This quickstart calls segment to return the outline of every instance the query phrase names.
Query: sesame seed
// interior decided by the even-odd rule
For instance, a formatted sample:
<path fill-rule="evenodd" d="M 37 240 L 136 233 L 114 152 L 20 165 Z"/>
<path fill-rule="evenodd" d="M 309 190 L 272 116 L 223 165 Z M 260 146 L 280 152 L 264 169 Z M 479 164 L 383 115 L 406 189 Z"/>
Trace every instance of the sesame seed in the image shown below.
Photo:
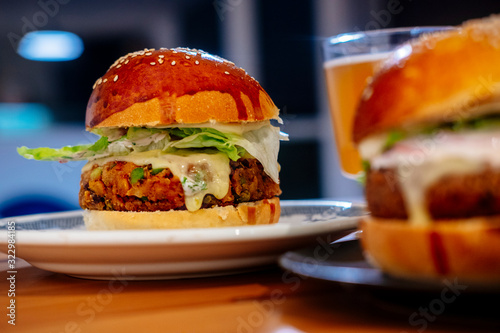
<path fill-rule="evenodd" d="M 227 71 L 225 71 L 225 74 L 229 75 L 230 73 Z"/>
<path fill-rule="evenodd" d="M 156 62 L 151 62 L 150 65 L 154 66 L 155 64 L 156 66 Z"/>
<path fill-rule="evenodd" d="M 93 89 L 95 89 L 97 85 L 97 82 L 95 82 L 92 88 Z"/>
<path fill-rule="evenodd" d="M 165 61 L 162 59 L 158 59 L 158 63 L 161 64 Z"/>
<path fill-rule="evenodd" d="M 99 78 L 97 81 L 97 85 L 100 85 L 102 82 L 102 78 Z"/>
<path fill-rule="evenodd" d="M 146 56 L 148 56 L 152 55 L 152 52 L 149 52 L 145 53 Z"/>
<path fill-rule="evenodd" d="M 174 61 L 172 61 L 171 64 L 173 66 L 177 63 Z"/>
<path fill-rule="evenodd" d="M 108 81 L 107 77 L 106 79 L 104 79 L 102 83 L 106 83 Z"/>
<path fill-rule="evenodd" d="M 139 54 L 135 53 L 133 54 L 132 54 L 131 58 L 134 58 L 138 56 L 138 55 Z"/>
<path fill-rule="evenodd" d="M 162 55 L 157 56 L 160 58 L 164 58 L 166 56 Z"/>
<path fill-rule="evenodd" d="M 118 75 L 116 75 L 113 80 L 115 83 L 118 79 Z"/>
<path fill-rule="evenodd" d="M 185 57 L 188 61 L 190 58 L 190 56 L 186 55 Z"/>
<path fill-rule="evenodd" d="M 195 64 L 198 65 L 199 63 L 198 59 L 197 61 L 196 59 Z"/>
<path fill-rule="evenodd" d="M 128 64 L 129 63 L 129 59 L 127 59 L 124 64 Z"/>
<path fill-rule="evenodd" d="M 118 68 L 119 68 L 123 65 L 119 64 L 115 67 Z"/>

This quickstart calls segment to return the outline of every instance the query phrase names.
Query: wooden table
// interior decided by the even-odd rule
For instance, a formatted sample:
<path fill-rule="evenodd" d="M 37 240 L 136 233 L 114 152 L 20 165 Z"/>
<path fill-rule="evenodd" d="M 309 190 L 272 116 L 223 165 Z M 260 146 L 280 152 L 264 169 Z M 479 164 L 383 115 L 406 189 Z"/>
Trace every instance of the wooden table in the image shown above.
<path fill-rule="evenodd" d="M 2 277 L 0 281 L 0 332 L 38 332 L 42 333 L 83 332 L 239 332 L 243 333 L 258 332 L 292 333 L 303 332 L 500 332 L 500 314 L 497 296 L 488 297 L 483 295 L 479 300 L 474 296 L 461 295 L 442 309 L 438 300 L 441 295 L 422 295 L 339 285 L 329 282 L 303 278 L 274 266 L 248 273 L 216 277 L 174 280 L 150 281 L 101 281 L 80 279 L 41 270 L 18 259 L 15 277 L 15 297 L 9 296 L 9 285 L 6 261 L 0 262 Z M 9 301 L 15 299 L 15 326 L 9 324 Z"/>

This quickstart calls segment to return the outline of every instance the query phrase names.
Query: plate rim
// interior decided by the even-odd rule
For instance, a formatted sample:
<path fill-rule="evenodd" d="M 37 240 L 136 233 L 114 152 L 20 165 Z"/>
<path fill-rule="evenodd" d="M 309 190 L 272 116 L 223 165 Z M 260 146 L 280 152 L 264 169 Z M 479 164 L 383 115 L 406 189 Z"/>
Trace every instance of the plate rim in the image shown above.
<path fill-rule="evenodd" d="M 55 229 L 43 230 L 15 230 L 16 244 L 64 246 L 71 245 L 84 245 L 99 246 L 124 244 L 131 245 L 179 244 L 235 242 L 276 239 L 283 239 L 295 237 L 302 237 L 320 233 L 340 231 L 356 228 L 359 220 L 363 215 L 358 216 L 338 217 L 331 221 L 322 221 L 294 225 L 286 222 L 269 225 L 244 226 L 213 228 L 173 229 L 123 230 L 92 231 L 84 230 L 59 230 Z M 358 202 L 323 199 L 306 199 L 304 200 L 281 200 L 281 207 L 333 206 L 344 208 L 356 208 L 366 211 L 366 204 Z M 35 214 L 3 218 L 0 222 L 16 220 L 17 223 L 21 223 L 49 217 L 71 218 L 82 214 L 84 210 L 74 210 L 62 212 Z M 7 240 L 7 231 L 3 229 L 0 233 L 0 244 L 5 244 Z"/>
<path fill-rule="evenodd" d="M 362 251 L 363 261 L 366 266 L 357 267 L 353 266 L 346 266 L 339 264 L 334 264 L 342 261 L 330 261 L 326 260 L 326 264 L 323 262 L 316 267 L 321 268 L 315 272 L 310 266 L 314 264 L 306 259 L 312 258 L 299 252 L 303 251 L 309 252 L 312 248 L 311 246 L 301 248 L 287 251 L 278 257 L 277 263 L 284 270 L 303 277 L 304 278 L 310 278 L 350 288 L 367 288 L 371 290 L 381 290 L 386 291 L 420 293 L 418 292 L 431 293 L 441 292 L 446 286 L 445 282 L 450 280 L 445 277 L 436 280 L 416 279 L 408 279 L 403 277 L 391 276 L 369 262 Z M 467 285 L 467 290 L 461 291 L 470 294 L 485 294 L 492 293 L 492 295 L 500 294 L 500 285 L 483 285 L 471 283 Z M 355 243 L 359 246 L 361 251 L 361 238 L 344 240 L 340 238 L 331 244 L 338 244 L 341 246 L 349 246 Z M 335 271 L 336 274 L 330 274 Z"/>

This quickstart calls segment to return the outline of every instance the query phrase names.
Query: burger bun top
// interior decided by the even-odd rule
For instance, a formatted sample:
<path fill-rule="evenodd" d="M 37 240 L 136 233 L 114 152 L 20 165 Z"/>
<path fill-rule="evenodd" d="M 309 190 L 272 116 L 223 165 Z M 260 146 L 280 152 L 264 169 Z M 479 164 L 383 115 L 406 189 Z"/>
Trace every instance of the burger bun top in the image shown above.
<path fill-rule="evenodd" d="M 118 59 L 101 78 L 96 81 L 86 111 L 86 130 L 109 127 L 160 127 L 178 124 L 196 124 L 210 122 L 231 123 L 254 122 L 278 118 L 279 110 L 257 81 L 233 63 L 221 58 L 202 51 L 184 48 L 156 50 L 148 49 L 128 54 Z"/>
<path fill-rule="evenodd" d="M 359 144 L 365 138 L 395 129 L 408 129 L 473 118 L 486 114 L 500 111 L 500 16 L 492 16 L 484 19 L 471 20 L 456 28 L 423 35 L 415 40 L 401 46 L 382 64 L 365 88 L 354 119 L 353 134 L 354 142 Z"/>

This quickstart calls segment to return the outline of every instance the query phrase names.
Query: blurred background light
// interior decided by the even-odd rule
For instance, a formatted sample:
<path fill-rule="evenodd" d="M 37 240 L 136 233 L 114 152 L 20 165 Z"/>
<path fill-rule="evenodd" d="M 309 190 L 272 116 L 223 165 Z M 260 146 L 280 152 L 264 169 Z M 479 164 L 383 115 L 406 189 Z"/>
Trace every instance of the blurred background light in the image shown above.
<path fill-rule="evenodd" d="M 18 130 L 33 129 L 42 129 L 48 127 L 52 121 L 52 117 L 51 110 L 43 104 L 37 103 L 0 103 L 0 135 L 7 134 L 9 135 Z"/>
<path fill-rule="evenodd" d="M 18 46 L 18 54 L 27 59 L 41 61 L 67 61 L 77 59 L 83 52 L 84 47 L 82 39 L 74 33 L 62 31 L 34 31 L 23 36 Z"/>
<path fill-rule="evenodd" d="M 0 217 L 32 213 L 34 207 L 41 212 L 48 209 L 50 202 L 58 204 L 60 208 L 51 206 L 49 210 L 77 209 L 81 169 L 86 162 L 61 163 L 26 160 L 17 154 L 16 147 L 58 147 L 95 141 L 85 130 L 85 110 L 96 79 L 103 75 L 114 61 L 127 53 L 147 48 L 176 47 L 181 46 L 204 50 L 232 61 L 258 80 L 280 110 L 284 123 L 280 129 L 290 135 L 290 141 L 281 143 L 279 156 L 282 199 L 330 198 L 343 201 L 362 200 L 362 187 L 354 181 L 343 176 L 339 168 L 328 103 L 322 59 L 321 42 L 338 34 L 377 29 L 415 26 L 458 25 L 464 20 L 483 17 L 500 12 L 500 0 L 478 0 L 470 1 L 440 0 L 399 1 L 389 0 L 307 0 L 303 1 L 225 0 L 206 1 L 198 0 L 108 0 L 66 1 L 58 0 L 22 1 L 0 0 L 0 105 L 0 157 L 4 162 L 0 167 L 0 174 L 5 175 L 0 183 Z M 353 34 L 340 37 L 342 41 L 357 36 Z M 402 49 L 398 55 L 404 56 L 407 50 Z"/>
<path fill-rule="evenodd" d="M 342 43 L 351 41 L 359 39 L 363 37 L 365 35 L 362 33 L 354 34 L 348 33 L 346 34 L 342 34 L 338 36 L 330 38 L 330 43 Z"/>

